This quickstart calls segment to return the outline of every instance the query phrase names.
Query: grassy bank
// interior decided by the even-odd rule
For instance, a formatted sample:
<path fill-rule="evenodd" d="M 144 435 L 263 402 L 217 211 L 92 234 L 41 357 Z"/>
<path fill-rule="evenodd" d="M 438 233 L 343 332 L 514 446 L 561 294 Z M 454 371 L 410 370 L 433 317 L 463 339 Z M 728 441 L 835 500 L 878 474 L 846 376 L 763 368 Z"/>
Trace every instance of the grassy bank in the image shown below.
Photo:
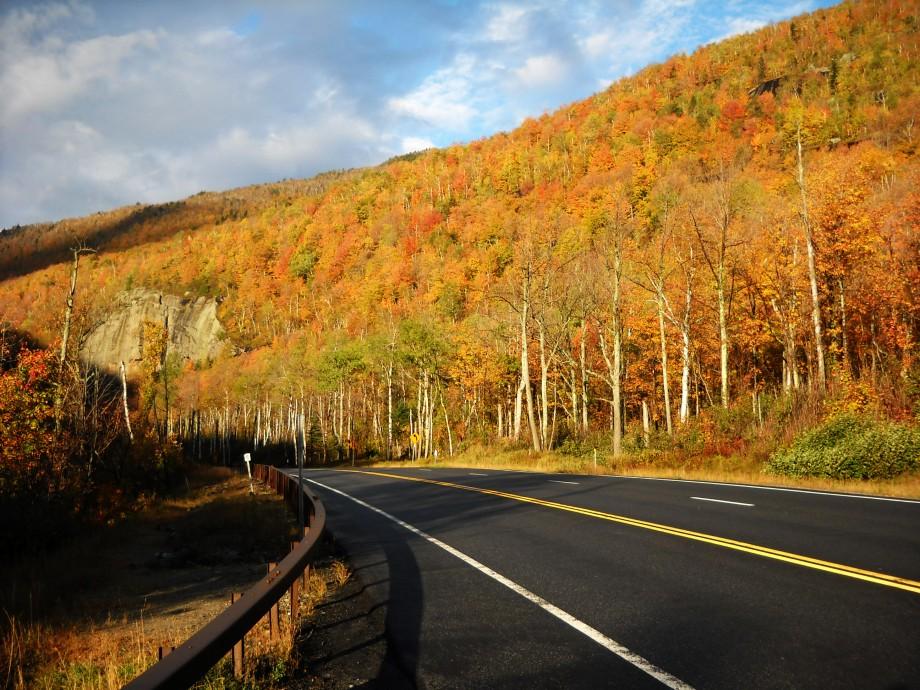
<path fill-rule="evenodd" d="M 244 591 L 264 575 L 266 563 L 283 557 L 296 530 L 294 521 L 280 497 L 257 484 L 255 494 L 249 495 L 249 481 L 220 468 L 195 468 L 182 491 L 110 527 L 93 530 L 52 551 L 30 555 L 0 568 L 0 688 L 118 688 L 156 661 L 159 647 L 170 648 L 178 645 L 227 606 L 231 592 Z M 302 620 L 307 620 L 315 604 L 348 573 L 341 563 L 331 563 L 313 573 L 303 596 L 300 620 L 286 626 L 281 639 L 269 644 L 266 631 L 258 629 L 247 637 L 249 666 L 245 686 L 270 687 L 296 666 L 295 644 Z M 201 687 L 242 687 L 220 664 Z M 281 601 L 289 612 L 290 601 Z"/>
<path fill-rule="evenodd" d="M 688 455 L 677 452 L 663 452 L 625 455 L 617 460 L 599 449 L 595 458 L 593 451 L 583 455 L 570 455 L 555 451 L 536 452 L 531 450 L 497 447 L 475 446 L 453 456 L 424 459 L 417 462 L 398 461 L 374 463 L 374 467 L 455 467 L 557 473 L 621 475 L 767 485 L 794 488 L 920 499 L 920 474 L 914 473 L 887 480 L 839 480 L 803 477 L 786 477 L 766 472 L 763 457 L 739 454 L 731 455 Z"/>

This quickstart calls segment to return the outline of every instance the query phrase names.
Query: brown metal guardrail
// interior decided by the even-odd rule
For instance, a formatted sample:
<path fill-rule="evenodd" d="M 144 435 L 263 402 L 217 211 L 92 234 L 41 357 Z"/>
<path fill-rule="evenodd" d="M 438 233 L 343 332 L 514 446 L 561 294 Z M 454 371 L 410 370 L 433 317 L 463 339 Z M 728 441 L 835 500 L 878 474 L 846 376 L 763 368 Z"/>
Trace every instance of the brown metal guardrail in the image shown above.
<path fill-rule="evenodd" d="M 299 595 L 301 585 L 305 583 L 311 558 L 325 529 L 326 513 L 322 502 L 304 488 L 304 493 L 309 499 L 303 537 L 286 557 L 276 565 L 270 565 L 268 575 L 237 599 L 227 608 L 185 642 L 125 686 L 126 690 L 139 690 L 188 687 L 201 678 L 228 653 L 234 651 L 234 672 L 239 674 L 242 664 L 242 642 L 246 634 L 268 614 L 270 621 L 277 621 L 277 604 L 282 595 L 290 590 L 293 605 Z M 253 468 L 253 477 L 264 482 L 285 498 L 289 506 L 297 513 L 299 498 L 297 480 L 270 466 L 256 464 Z"/>

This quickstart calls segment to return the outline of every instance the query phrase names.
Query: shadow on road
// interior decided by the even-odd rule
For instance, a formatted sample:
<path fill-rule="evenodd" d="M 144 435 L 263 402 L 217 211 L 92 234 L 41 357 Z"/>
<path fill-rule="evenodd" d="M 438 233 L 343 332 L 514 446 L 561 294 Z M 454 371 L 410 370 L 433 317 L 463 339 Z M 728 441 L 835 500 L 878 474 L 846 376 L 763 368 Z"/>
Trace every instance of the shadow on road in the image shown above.
<path fill-rule="evenodd" d="M 417 688 L 419 645 L 424 598 L 419 565 L 401 527 L 384 521 L 361 521 L 361 514 L 342 502 L 325 499 L 329 524 L 334 526 L 335 548 L 344 551 L 354 575 L 337 597 L 317 607 L 314 626 L 303 651 L 309 672 L 322 688 Z"/>

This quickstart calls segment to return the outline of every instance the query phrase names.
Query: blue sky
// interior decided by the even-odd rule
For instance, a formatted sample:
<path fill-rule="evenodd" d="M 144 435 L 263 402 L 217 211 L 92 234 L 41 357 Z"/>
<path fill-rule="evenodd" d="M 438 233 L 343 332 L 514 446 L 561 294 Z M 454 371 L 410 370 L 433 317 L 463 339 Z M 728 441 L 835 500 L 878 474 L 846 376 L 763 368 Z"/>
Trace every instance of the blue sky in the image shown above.
<path fill-rule="evenodd" d="M 86 214 L 122 205 L 179 199 L 202 190 L 216 190 L 291 177 L 305 177 L 324 170 L 375 164 L 397 153 L 471 140 L 517 126 L 526 116 L 535 116 L 603 89 L 610 82 L 678 52 L 691 52 L 699 45 L 831 4 L 823 0 L 637 0 L 465 2 L 461 0 L 297 2 L 290 0 L 201 2 L 110 0 L 37 3 L 12 1 L 0 8 L 0 227 Z"/>

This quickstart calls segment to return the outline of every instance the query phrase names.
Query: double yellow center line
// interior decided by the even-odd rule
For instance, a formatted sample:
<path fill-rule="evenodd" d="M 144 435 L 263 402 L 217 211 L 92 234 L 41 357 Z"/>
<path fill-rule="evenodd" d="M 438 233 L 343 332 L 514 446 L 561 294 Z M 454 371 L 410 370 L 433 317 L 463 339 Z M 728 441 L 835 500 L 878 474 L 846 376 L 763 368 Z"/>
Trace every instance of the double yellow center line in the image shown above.
<path fill-rule="evenodd" d="M 364 470 L 342 470 L 349 472 L 427 484 L 488 495 L 560 510 L 693 540 L 780 561 L 903 590 L 920 595 L 920 582 L 908 579 L 871 571 L 731 539 L 666 525 L 577 506 L 512 493 L 431 479 Z"/>

